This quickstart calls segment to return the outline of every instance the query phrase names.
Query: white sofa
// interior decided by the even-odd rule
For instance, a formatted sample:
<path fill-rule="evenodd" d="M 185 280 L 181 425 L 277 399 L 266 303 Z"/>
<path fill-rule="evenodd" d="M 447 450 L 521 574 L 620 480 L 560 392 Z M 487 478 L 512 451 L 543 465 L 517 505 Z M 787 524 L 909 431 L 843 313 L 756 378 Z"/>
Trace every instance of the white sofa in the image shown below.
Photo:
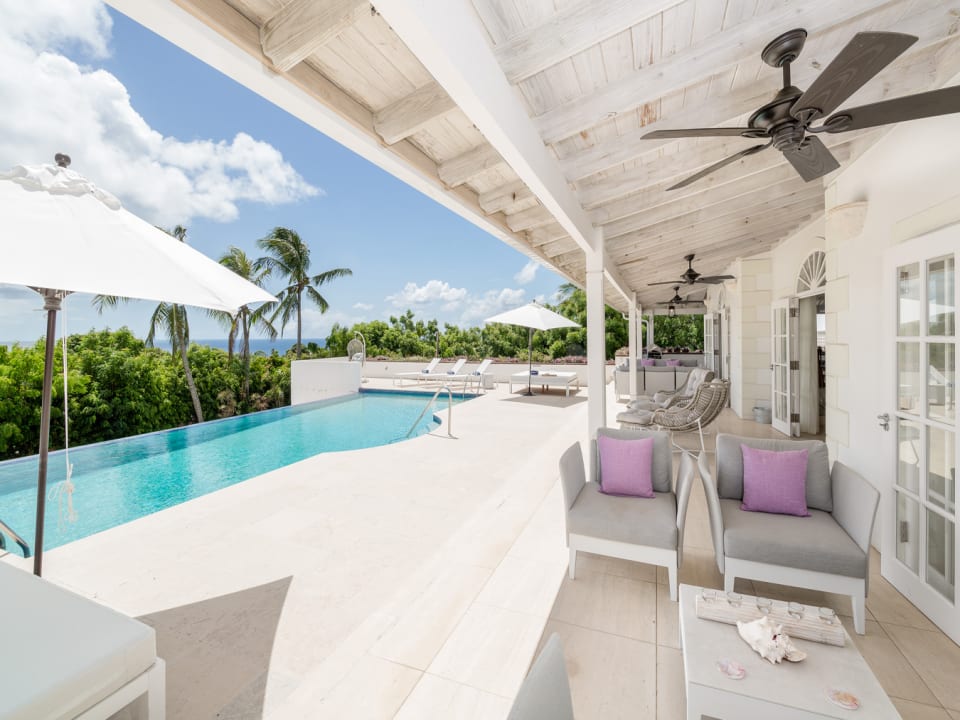
<path fill-rule="evenodd" d="M 165 670 L 163 661 L 157 657 L 155 631 L 142 623 L 0 560 L 0 595 L 3 599 L 3 611 L 0 615 L 0 631 L 5 653 L 4 669 L 0 676 L 0 717 L 4 720 L 104 720 L 129 705 L 139 720 L 163 720 L 165 713 Z"/>

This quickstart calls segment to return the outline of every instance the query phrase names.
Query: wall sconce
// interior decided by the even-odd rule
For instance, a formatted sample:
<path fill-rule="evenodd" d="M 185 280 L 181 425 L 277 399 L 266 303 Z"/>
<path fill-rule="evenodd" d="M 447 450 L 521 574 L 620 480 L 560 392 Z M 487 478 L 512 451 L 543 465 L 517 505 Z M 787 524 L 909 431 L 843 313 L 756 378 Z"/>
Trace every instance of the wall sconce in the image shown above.
<path fill-rule="evenodd" d="M 675 306 L 673 305 L 669 305 L 668 310 L 668 316 L 673 318 L 676 314 Z"/>

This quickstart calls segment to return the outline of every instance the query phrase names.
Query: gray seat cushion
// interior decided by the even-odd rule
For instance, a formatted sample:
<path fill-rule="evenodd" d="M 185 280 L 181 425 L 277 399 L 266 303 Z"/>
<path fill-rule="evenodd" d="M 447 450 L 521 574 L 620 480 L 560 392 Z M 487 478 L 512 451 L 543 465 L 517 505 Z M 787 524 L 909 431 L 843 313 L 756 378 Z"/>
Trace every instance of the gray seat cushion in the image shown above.
<path fill-rule="evenodd" d="M 618 414 L 616 418 L 617 422 L 621 423 L 637 425 L 648 425 L 652 424 L 653 412 L 648 410 L 637 410 L 632 412 L 623 412 Z"/>
<path fill-rule="evenodd" d="M 676 549 L 678 536 L 676 499 L 673 493 L 655 493 L 653 498 L 640 498 L 603 495 L 596 482 L 587 482 L 568 514 L 568 533 L 576 534 L 639 545 Z"/>
<path fill-rule="evenodd" d="M 741 511 L 740 500 L 721 499 L 720 503 L 724 526 L 724 547 L 726 557 L 859 578 L 866 578 L 867 557 L 828 512 L 810 509 L 810 518 L 776 514 Z"/>
<path fill-rule="evenodd" d="M 743 496 L 743 460 L 741 444 L 758 449 L 777 452 L 808 449 L 807 472 L 805 490 L 808 509 L 816 509 L 829 513 L 833 511 L 832 487 L 827 446 L 821 441 L 782 440 L 750 438 L 718 433 L 716 442 L 717 474 L 717 485 L 719 497 L 741 500 Z"/>

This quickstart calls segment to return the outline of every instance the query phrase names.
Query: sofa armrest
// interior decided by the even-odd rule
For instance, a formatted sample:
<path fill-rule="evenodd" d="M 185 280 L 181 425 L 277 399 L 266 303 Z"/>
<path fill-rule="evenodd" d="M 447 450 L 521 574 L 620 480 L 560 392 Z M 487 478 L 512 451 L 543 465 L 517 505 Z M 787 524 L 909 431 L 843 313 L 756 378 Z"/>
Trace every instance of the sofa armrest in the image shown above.
<path fill-rule="evenodd" d="M 586 479 L 583 458 L 580 443 L 576 442 L 565 451 L 561 457 L 559 465 L 565 512 L 568 513 L 585 485 Z"/>
<path fill-rule="evenodd" d="M 833 517 L 864 553 L 868 554 L 880 493 L 867 480 L 843 463 L 835 461 L 831 471 L 833 503 Z"/>
<path fill-rule="evenodd" d="M 677 508 L 677 523 L 678 535 L 677 558 L 678 568 L 682 563 L 682 556 L 684 540 L 684 529 L 689 498 L 695 476 L 695 467 L 693 459 L 689 452 L 683 450 L 679 466 L 675 488 Z"/>
<path fill-rule="evenodd" d="M 722 575 L 725 571 L 724 526 L 716 483 L 710 471 L 706 453 L 701 453 L 698 458 L 698 469 L 704 489 L 710 521 L 711 531 L 718 570 Z"/>

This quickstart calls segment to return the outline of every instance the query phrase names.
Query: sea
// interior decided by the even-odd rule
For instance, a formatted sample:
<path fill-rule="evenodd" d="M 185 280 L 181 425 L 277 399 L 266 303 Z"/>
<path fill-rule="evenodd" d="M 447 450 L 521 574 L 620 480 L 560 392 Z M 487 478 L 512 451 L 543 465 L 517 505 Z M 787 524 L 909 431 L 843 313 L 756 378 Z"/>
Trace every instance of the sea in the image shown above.
<path fill-rule="evenodd" d="M 279 338 L 275 340 L 271 340 L 264 338 L 251 338 L 250 343 L 251 354 L 255 354 L 261 351 L 268 355 L 275 349 L 282 355 L 296 344 L 295 338 Z M 205 339 L 192 339 L 191 342 L 227 351 L 228 342 L 226 338 L 209 338 Z M 31 346 L 37 341 L 10 341 L 0 340 L 0 344 L 9 347 L 18 344 L 23 347 Z M 325 345 L 325 338 L 302 338 L 302 344 L 306 347 L 311 341 L 321 347 Z M 156 342 L 156 347 L 169 350 L 170 346 L 168 341 Z M 237 341 L 235 345 L 235 351 L 239 351 L 241 342 Z"/>

